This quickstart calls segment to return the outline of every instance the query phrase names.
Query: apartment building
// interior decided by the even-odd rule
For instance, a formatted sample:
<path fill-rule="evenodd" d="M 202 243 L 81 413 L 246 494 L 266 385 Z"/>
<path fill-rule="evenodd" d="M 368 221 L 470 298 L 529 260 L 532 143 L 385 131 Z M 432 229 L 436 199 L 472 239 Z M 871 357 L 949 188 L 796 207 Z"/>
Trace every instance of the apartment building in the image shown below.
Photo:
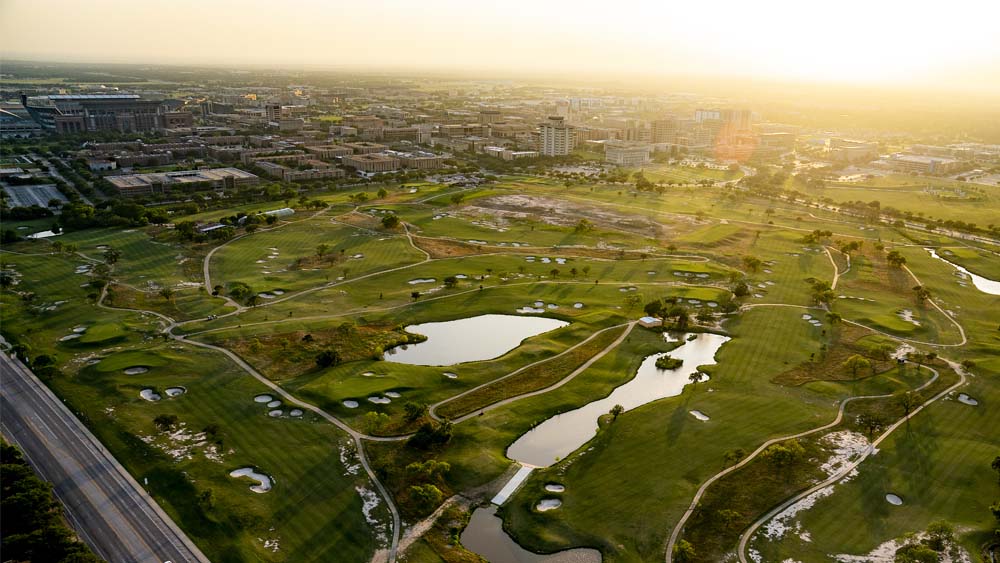
<path fill-rule="evenodd" d="M 575 140 L 574 127 L 565 123 L 564 118 L 557 116 L 551 116 L 544 122 L 539 124 L 539 152 L 546 156 L 561 156 L 568 155 L 573 149 Z"/>

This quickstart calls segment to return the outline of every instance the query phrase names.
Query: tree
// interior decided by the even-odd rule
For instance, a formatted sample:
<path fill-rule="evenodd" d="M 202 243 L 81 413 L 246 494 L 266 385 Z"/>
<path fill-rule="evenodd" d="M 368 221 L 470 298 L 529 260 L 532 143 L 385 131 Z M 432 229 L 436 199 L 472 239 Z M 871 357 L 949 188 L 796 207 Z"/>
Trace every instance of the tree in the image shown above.
<path fill-rule="evenodd" d="M 922 304 L 931 298 L 931 294 L 930 290 L 925 287 L 921 285 L 913 286 L 913 290 L 918 303 Z"/>
<path fill-rule="evenodd" d="M 884 425 L 884 421 L 881 416 L 875 413 L 870 413 L 866 412 L 858 416 L 857 420 L 859 425 L 865 429 L 869 439 L 873 438 L 876 432 L 878 432 Z"/>
<path fill-rule="evenodd" d="M 907 261 L 905 257 L 898 250 L 893 250 L 887 253 L 886 259 L 889 265 L 896 268 L 900 268 L 905 265 Z"/>
<path fill-rule="evenodd" d="M 762 457 L 772 464 L 778 467 L 785 467 L 790 465 L 805 455 L 805 450 L 797 440 L 793 439 L 785 442 L 771 445 L 763 452 Z"/>
<path fill-rule="evenodd" d="M 695 560 L 696 552 L 693 546 L 688 541 L 681 539 L 675 544 L 672 555 L 672 561 L 679 563 L 689 563 Z"/>
<path fill-rule="evenodd" d="M 454 193 L 450 198 L 451 203 L 455 205 L 460 205 L 464 201 L 465 195 L 464 193 Z"/>
<path fill-rule="evenodd" d="M 927 546 L 920 543 L 908 543 L 896 550 L 894 558 L 894 563 L 938 563 L 939 559 L 938 554 Z"/>
<path fill-rule="evenodd" d="M 719 520 L 727 530 L 734 527 L 734 525 L 740 522 L 742 516 L 738 511 L 730 509 L 723 509 L 716 512 Z"/>
<path fill-rule="evenodd" d="M 109 246 L 103 253 L 105 263 L 109 265 L 114 265 L 121 257 L 121 252 L 114 248 Z"/>
<path fill-rule="evenodd" d="M 743 459 L 746 455 L 746 451 L 742 448 L 738 448 L 734 450 L 727 451 L 724 456 L 724 461 L 726 465 L 731 465 L 736 463 Z"/>
<path fill-rule="evenodd" d="M 412 300 L 416 301 L 420 296 L 421 295 L 419 291 L 413 291 L 412 290 L 411 295 Z"/>
<path fill-rule="evenodd" d="M 320 243 L 316 248 L 316 255 L 321 258 L 328 253 L 332 248 L 330 244 L 324 243 Z"/>
<path fill-rule="evenodd" d="M 316 355 L 315 361 L 318 367 L 325 368 L 339 364 L 342 361 L 338 351 L 329 348 L 324 350 L 323 350 Z"/>
<path fill-rule="evenodd" d="M 852 376 L 856 377 L 859 370 L 871 368 L 871 363 L 868 359 L 856 354 L 851 356 L 844 362 L 843 366 L 852 372 Z"/>
<path fill-rule="evenodd" d="M 451 289 L 457 287 L 458 283 L 458 278 L 453 275 L 444 278 L 443 281 L 445 288 Z"/>
<path fill-rule="evenodd" d="M 423 513 L 428 513 L 442 501 L 443 493 L 434 484 L 425 484 L 423 485 L 412 485 L 409 490 L 409 494 L 412 501 L 419 509 Z"/>
<path fill-rule="evenodd" d="M 382 431 L 390 421 L 390 418 L 387 414 L 371 411 L 365 414 L 364 420 L 365 426 L 368 432 L 372 433 Z"/>
<path fill-rule="evenodd" d="M 732 291 L 734 296 L 738 298 L 744 298 L 750 295 L 750 290 L 748 284 L 742 281 L 738 281 L 733 287 Z"/>
<path fill-rule="evenodd" d="M 625 408 L 620 404 L 616 404 L 610 409 L 609 414 L 611 414 L 613 418 L 613 421 L 617 420 L 618 416 L 619 416 L 625 412 Z"/>
<path fill-rule="evenodd" d="M 897 400 L 899 405 L 904 410 L 904 416 L 908 416 L 914 408 L 923 402 L 922 396 L 917 391 L 908 391 L 900 395 Z"/>
<path fill-rule="evenodd" d="M 400 220 L 398 216 L 394 214 L 389 214 L 382 217 L 381 222 L 384 228 L 392 230 L 397 228 L 400 224 Z"/>
<path fill-rule="evenodd" d="M 927 536 L 924 542 L 933 550 L 939 552 L 943 551 L 954 538 L 954 529 L 952 525 L 945 521 L 941 520 L 937 520 L 928 525 L 926 532 Z"/>
<path fill-rule="evenodd" d="M 160 289 L 159 294 L 162 297 L 168 302 L 172 302 L 174 295 L 174 290 L 168 286 L 165 286 Z"/>
<path fill-rule="evenodd" d="M 587 233 L 593 230 L 594 226 L 592 222 L 585 218 L 581 218 L 577 223 L 574 228 L 574 232 L 578 234 Z"/>
<path fill-rule="evenodd" d="M 177 415 L 173 414 L 162 414 L 155 417 L 153 421 L 155 426 L 161 430 L 166 432 L 172 430 L 177 425 L 179 420 Z"/>
<path fill-rule="evenodd" d="M 629 292 L 623 297 L 623 301 L 626 311 L 630 312 L 637 307 L 642 304 L 642 296 L 635 292 Z"/>
<path fill-rule="evenodd" d="M 833 312 L 828 312 L 826 315 L 827 321 L 832 325 L 836 325 L 842 322 L 842 317 L 840 314 Z"/>
<path fill-rule="evenodd" d="M 377 193 L 377 197 L 380 199 L 387 197 L 388 193 L 388 191 L 384 188 L 386 187 L 383 187 L 379 189 Z"/>
<path fill-rule="evenodd" d="M 742 258 L 743 265 L 751 272 L 757 272 L 763 264 L 760 259 L 749 255 L 747 255 Z"/>
<path fill-rule="evenodd" d="M 408 401 L 403 405 L 404 411 L 404 419 L 408 422 L 413 422 L 423 417 L 428 408 L 425 404 Z"/>

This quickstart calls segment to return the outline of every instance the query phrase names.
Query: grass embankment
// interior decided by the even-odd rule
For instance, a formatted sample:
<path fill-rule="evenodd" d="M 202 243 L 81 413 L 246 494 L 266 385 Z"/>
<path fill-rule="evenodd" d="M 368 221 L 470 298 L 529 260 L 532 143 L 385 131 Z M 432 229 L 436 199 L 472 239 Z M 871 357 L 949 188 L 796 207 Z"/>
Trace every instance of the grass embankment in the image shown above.
<path fill-rule="evenodd" d="M 625 331 L 624 327 L 605 331 L 591 340 L 566 353 L 518 372 L 511 376 L 444 404 L 435 413 L 446 419 L 456 418 L 505 399 L 548 387 L 563 378 L 614 342 Z"/>

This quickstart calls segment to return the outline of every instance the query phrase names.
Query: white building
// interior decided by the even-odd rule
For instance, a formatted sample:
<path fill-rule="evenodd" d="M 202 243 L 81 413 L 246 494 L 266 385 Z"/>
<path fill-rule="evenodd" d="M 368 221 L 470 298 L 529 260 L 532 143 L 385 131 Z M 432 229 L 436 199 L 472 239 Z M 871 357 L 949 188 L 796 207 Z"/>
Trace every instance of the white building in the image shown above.
<path fill-rule="evenodd" d="M 564 122 L 564 118 L 556 116 L 552 116 L 545 122 L 539 124 L 540 131 L 539 144 L 540 153 L 546 156 L 562 156 L 567 155 L 572 151 L 574 143 L 574 128 Z"/>
<path fill-rule="evenodd" d="M 651 159 L 652 145 L 644 143 L 633 143 L 617 141 L 609 141 L 605 143 L 605 161 L 620 166 L 640 166 L 649 163 Z"/>

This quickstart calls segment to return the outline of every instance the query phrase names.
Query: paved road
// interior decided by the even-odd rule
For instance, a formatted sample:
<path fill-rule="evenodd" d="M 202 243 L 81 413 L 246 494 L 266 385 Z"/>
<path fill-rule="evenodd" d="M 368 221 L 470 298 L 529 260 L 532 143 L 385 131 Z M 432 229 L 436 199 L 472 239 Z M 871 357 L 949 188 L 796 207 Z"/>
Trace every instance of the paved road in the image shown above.
<path fill-rule="evenodd" d="M 169 560 L 175 563 L 208 563 L 208 560 L 74 415 L 22 364 L 0 352 L 0 424 L 4 437 L 20 446 L 31 464 L 45 480 L 53 483 L 55 494 L 64 505 L 70 522 L 97 554 L 111 563 L 161 563 Z"/>

